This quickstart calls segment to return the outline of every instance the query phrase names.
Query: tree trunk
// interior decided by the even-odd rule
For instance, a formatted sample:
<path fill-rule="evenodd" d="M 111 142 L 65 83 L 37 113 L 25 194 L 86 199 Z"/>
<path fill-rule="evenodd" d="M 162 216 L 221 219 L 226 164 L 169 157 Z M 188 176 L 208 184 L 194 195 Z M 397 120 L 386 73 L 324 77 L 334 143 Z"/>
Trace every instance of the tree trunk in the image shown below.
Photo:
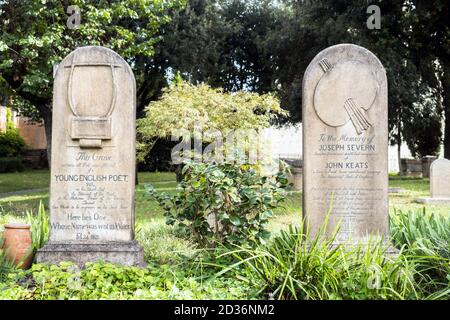
<path fill-rule="evenodd" d="M 135 171 L 135 185 L 136 187 L 139 183 L 138 174 L 138 165 L 136 162 Z"/>
<path fill-rule="evenodd" d="M 176 180 L 177 182 L 181 182 L 183 180 L 183 176 L 182 172 L 183 166 L 182 164 L 177 164 L 175 167 Z"/>
<path fill-rule="evenodd" d="M 403 174 L 402 173 L 402 169 L 401 152 L 401 140 L 397 140 L 398 148 L 397 146 L 398 161 L 399 171 L 399 175 Z"/>
<path fill-rule="evenodd" d="M 47 142 L 47 151 L 48 165 L 50 169 L 51 161 L 51 152 L 52 132 L 52 111 L 50 107 L 46 106 L 45 106 L 41 108 L 40 107 L 41 114 L 43 118 L 44 122 L 45 133 Z"/>
<path fill-rule="evenodd" d="M 398 159 L 399 175 L 403 174 L 402 173 L 402 169 L 401 154 L 401 146 L 402 142 L 401 135 L 401 123 L 399 119 L 397 126 L 398 130 L 396 139 L 397 141 L 397 149 Z"/>
<path fill-rule="evenodd" d="M 441 63 L 443 70 L 441 81 L 443 90 L 443 104 L 445 120 L 444 125 L 445 125 L 444 138 L 444 158 L 450 159 L 450 64 L 449 66 L 450 61 L 446 59 L 441 59 Z"/>

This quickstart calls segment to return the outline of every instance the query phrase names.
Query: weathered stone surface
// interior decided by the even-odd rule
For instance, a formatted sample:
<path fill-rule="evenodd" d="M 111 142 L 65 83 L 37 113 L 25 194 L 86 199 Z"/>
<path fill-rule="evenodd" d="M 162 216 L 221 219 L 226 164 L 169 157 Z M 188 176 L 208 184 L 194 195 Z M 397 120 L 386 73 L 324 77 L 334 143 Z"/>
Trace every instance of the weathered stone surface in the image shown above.
<path fill-rule="evenodd" d="M 430 190 L 431 198 L 419 198 L 415 200 L 420 203 L 431 204 L 450 204 L 450 160 L 446 159 L 438 159 L 433 161 L 430 167 Z"/>
<path fill-rule="evenodd" d="M 292 167 L 291 170 L 290 174 L 287 177 L 289 182 L 295 190 L 300 191 L 302 191 L 303 183 L 303 168 L 299 167 Z"/>
<path fill-rule="evenodd" d="M 88 262 L 101 261 L 130 266 L 144 266 L 143 248 L 135 241 L 120 242 L 110 242 L 90 244 L 81 243 L 77 244 L 70 242 L 50 242 L 39 251 L 38 260 L 39 263 L 57 263 L 61 261 L 71 261 L 82 267 Z"/>
<path fill-rule="evenodd" d="M 385 71 L 379 60 L 369 51 L 353 44 L 342 44 L 328 48 L 318 54 L 306 70 L 303 82 L 303 179 L 303 212 L 310 229 L 311 236 L 316 235 L 326 219 L 328 211 L 330 212 L 326 233 L 330 236 L 339 222 L 341 227 L 336 239 L 340 243 L 348 240 L 359 241 L 369 236 L 388 236 L 388 155 L 387 82 Z"/>
<path fill-rule="evenodd" d="M 432 198 L 450 198 L 450 160 L 446 159 L 437 159 L 431 164 L 430 171 L 430 190 Z"/>
<path fill-rule="evenodd" d="M 436 205 L 450 205 L 450 198 L 445 198 L 439 197 L 435 198 L 429 197 L 422 197 L 424 198 L 419 198 L 415 199 L 415 202 L 423 204 Z"/>
<path fill-rule="evenodd" d="M 66 57 L 60 64 L 55 77 L 53 99 L 52 155 L 50 191 L 50 221 L 51 227 L 49 244 L 39 251 L 37 257 L 38 262 L 58 262 L 64 260 L 79 262 L 102 260 L 125 264 L 142 264 L 142 249 L 134 240 L 135 135 L 135 80 L 130 67 L 118 54 L 106 48 L 93 46 L 78 48 Z"/>
<path fill-rule="evenodd" d="M 423 169 L 422 160 L 420 159 L 414 159 L 402 158 L 401 161 L 401 174 L 402 176 L 411 177 L 415 177 L 419 178 L 423 177 Z"/>

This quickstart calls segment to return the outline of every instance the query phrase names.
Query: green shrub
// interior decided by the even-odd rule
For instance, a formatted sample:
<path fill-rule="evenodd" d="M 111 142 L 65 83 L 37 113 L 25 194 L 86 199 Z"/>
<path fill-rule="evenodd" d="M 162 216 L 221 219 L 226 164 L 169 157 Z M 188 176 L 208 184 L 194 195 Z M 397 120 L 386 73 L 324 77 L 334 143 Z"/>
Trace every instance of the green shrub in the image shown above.
<path fill-rule="evenodd" d="M 342 267 L 341 282 L 337 295 L 341 299 L 362 299 L 366 300 L 371 299 L 386 299 L 390 300 L 395 299 L 419 299 L 423 296 L 417 290 L 418 285 L 415 281 L 416 271 L 413 264 L 409 261 L 401 254 L 393 257 L 385 254 L 386 246 L 385 241 L 373 240 L 366 244 L 360 244 L 348 251 L 344 254 L 345 260 Z"/>
<path fill-rule="evenodd" d="M 175 228 L 164 223 L 164 220 L 158 220 L 153 220 L 147 223 L 143 224 L 138 223 L 138 228 L 136 228 L 136 239 L 142 246 L 144 250 L 144 260 L 162 264 L 171 263 L 177 263 L 183 261 L 186 257 L 190 258 L 195 256 L 199 250 L 195 249 L 195 244 L 187 239 L 180 238 L 175 232 Z"/>
<path fill-rule="evenodd" d="M 255 249 L 239 248 L 224 255 L 232 255 L 237 259 L 236 263 L 224 269 L 219 275 L 233 270 L 239 270 L 244 278 L 255 286 L 261 286 L 261 292 L 267 295 L 272 295 L 277 299 L 379 299 L 396 299 L 417 298 L 413 281 L 413 270 L 407 268 L 403 263 L 403 259 L 392 259 L 385 256 L 382 241 L 375 241 L 365 245 L 359 245 L 349 249 L 339 245 L 333 245 L 334 236 L 325 240 L 321 231 L 314 239 L 307 240 L 310 234 L 302 232 L 303 227 L 299 228 L 290 227 L 287 231 L 283 231 L 266 246 L 260 246 Z"/>
<path fill-rule="evenodd" d="M 24 170 L 24 166 L 22 162 L 22 159 L 18 157 L 11 157 L 7 158 L 0 158 L 0 173 L 15 172 L 21 172 Z"/>
<path fill-rule="evenodd" d="M 14 121 L 13 123 L 12 117 L 12 113 L 11 108 L 6 108 L 6 131 L 14 130 L 15 128 Z"/>
<path fill-rule="evenodd" d="M 5 249 L 3 249 L 3 241 L 4 241 L 1 235 L 0 236 L 0 283 L 3 282 L 7 278 L 8 274 L 16 269 L 13 263 L 7 258 Z"/>
<path fill-rule="evenodd" d="M 423 211 L 409 212 L 404 212 L 396 210 L 390 216 L 390 223 L 391 239 L 395 246 L 399 248 L 404 245 L 409 248 L 414 246 L 417 242 L 417 241 L 427 239 L 430 247 L 441 247 L 443 241 L 447 243 L 443 246 L 447 246 L 450 241 L 450 218 L 443 215 L 439 215 L 427 212 L 424 206 Z M 450 258 L 450 254 L 446 257 Z"/>
<path fill-rule="evenodd" d="M 25 151 L 26 145 L 23 139 L 20 135 L 17 129 L 9 127 L 5 132 L 0 132 L 0 173 L 23 171 L 24 168 L 21 157 Z"/>
<path fill-rule="evenodd" d="M 193 236 L 196 241 L 203 245 L 213 246 L 216 242 L 227 244 L 233 243 L 254 242 L 264 243 L 270 234 L 267 230 L 268 219 L 273 215 L 273 209 L 279 206 L 285 198 L 285 189 L 288 183 L 287 179 L 283 170 L 273 177 L 262 176 L 253 168 L 249 166 L 239 166 L 232 164 L 213 164 L 189 162 L 183 168 L 184 179 L 179 186 L 180 191 L 174 196 L 163 193 L 157 194 L 152 185 L 146 185 L 146 190 L 149 195 L 154 198 L 165 211 L 166 220 L 169 225 L 175 224 L 182 233 Z"/>
<path fill-rule="evenodd" d="M 421 290 L 427 295 L 438 298 L 446 297 L 450 299 L 450 218 L 447 216 L 430 213 L 424 208 L 422 211 L 410 212 L 395 211 L 390 217 L 391 232 L 392 242 L 398 247 L 404 246 L 406 248 L 405 253 L 408 259 L 414 263 L 417 271 L 416 281 L 419 282 Z"/>
<path fill-rule="evenodd" d="M 180 270 L 176 270 L 170 265 L 150 265 L 146 268 L 120 266 L 108 263 L 88 263 L 84 269 L 80 269 L 72 263 L 63 262 L 58 265 L 34 264 L 30 270 L 25 272 L 21 271 L 9 274 L 9 280 L 5 283 L 0 285 L 0 299 L 12 299 L 16 300 L 25 299 L 43 300 L 58 299 L 186 299 L 232 299 L 247 298 L 247 287 L 235 279 L 199 279 Z"/>
<path fill-rule="evenodd" d="M 24 152 L 26 147 L 25 141 L 23 139 L 20 135 L 17 129 L 10 129 L 5 132 L 0 132 L 0 157 L 17 157 L 21 156 Z"/>

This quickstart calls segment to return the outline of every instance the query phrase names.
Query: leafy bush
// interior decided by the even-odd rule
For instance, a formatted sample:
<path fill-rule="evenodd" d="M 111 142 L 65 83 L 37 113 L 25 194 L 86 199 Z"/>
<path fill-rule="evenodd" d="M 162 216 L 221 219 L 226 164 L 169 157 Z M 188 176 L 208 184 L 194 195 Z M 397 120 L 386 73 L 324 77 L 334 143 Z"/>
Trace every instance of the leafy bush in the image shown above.
<path fill-rule="evenodd" d="M 47 299 L 190 299 L 234 299 L 246 297 L 248 288 L 238 281 L 233 279 L 199 279 L 180 270 L 175 271 L 172 265 L 160 265 L 156 267 L 151 265 L 146 268 L 128 267 L 105 263 L 88 263 L 84 269 L 80 269 L 72 263 L 63 262 L 58 265 L 34 264 L 28 272 L 20 271 L 9 274 L 9 281 L 0 286 L 0 299 L 34 299 L 38 300 Z"/>
<path fill-rule="evenodd" d="M 3 249 L 3 239 L 0 234 L 0 282 L 5 281 L 6 278 L 9 273 L 15 270 L 15 267 L 13 263 L 7 258 L 5 249 Z"/>
<path fill-rule="evenodd" d="M 11 157 L 7 158 L 0 158 L 0 173 L 15 172 L 21 172 L 24 170 L 24 166 L 22 162 L 22 159 L 18 157 Z"/>
<path fill-rule="evenodd" d="M 0 157 L 18 157 L 22 155 L 25 150 L 26 145 L 25 142 L 16 129 L 10 129 L 4 132 L 0 132 Z"/>
<path fill-rule="evenodd" d="M 197 250 L 192 242 L 181 238 L 177 234 L 175 228 L 164 223 L 164 220 L 157 219 L 145 224 L 138 224 L 138 228 L 136 228 L 136 239 L 142 246 L 144 250 L 144 258 L 145 260 L 163 264 L 170 263 L 175 263 L 183 261 L 186 257 L 190 258 L 195 256 L 199 250 Z"/>
<path fill-rule="evenodd" d="M 248 282 L 261 289 L 260 293 L 273 296 L 278 299 L 450 299 L 450 266 L 449 253 L 450 229 L 449 218 L 424 212 L 405 214 L 398 212 L 391 216 L 392 241 L 401 251 L 397 257 L 385 255 L 385 244 L 378 240 L 352 247 L 345 247 L 333 244 L 334 236 L 327 239 L 323 236 L 326 222 L 316 237 L 309 240 L 308 229 L 304 234 L 303 225 L 297 229 L 290 227 L 288 231 L 283 231 L 266 246 L 259 246 L 255 248 L 246 248 L 238 245 L 236 250 L 227 252 L 221 256 L 234 256 L 235 262 L 228 265 L 224 265 L 218 275 L 222 275 L 230 271 L 239 272 L 242 278 L 246 278 Z"/>
<path fill-rule="evenodd" d="M 401 258 L 395 259 L 385 256 L 382 242 L 371 242 L 367 246 L 359 245 L 351 249 L 338 245 L 333 245 L 334 236 L 328 239 L 323 238 L 323 232 L 319 233 L 314 239 L 307 240 L 310 234 L 302 232 L 303 227 L 299 228 L 290 227 L 287 231 L 283 231 L 266 246 L 260 246 L 255 249 L 241 248 L 224 254 L 233 255 L 238 261 L 234 264 L 225 268 L 218 274 L 223 274 L 232 270 L 239 270 L 249 283 L 261 287 L 261 291 L 278 299 L 394 299 L 417 298 L 412 280 L 414 271 L 405 266 Z"/>
<path fill-rule="evenodd" d="M 184 180 L 179 185 L 180 190 L 177 195 L 173 196 L 164 193 L 158 194 L 150 184 L 146 186 L 147 193 L 156 200 L 165 211 L 166 221 L 169 225 L 175 224 L 184 234 L 193 236 L 196 241 L 203 245 L 213 246 L 216 242 L 227 244 L 234 243 L 255 242 L 264 243 L 270 234 L 266 229 L 269 218 L 273 215 L 273 211 L 285 198 L 285 189 L 288 183 L 287 179 L 283 170 L 273 177 L 261 176 L 254 168 L 247 166 L 238 166 L 231 164 L 215 164 L 188 162 L 183 169 Z"/>
<path fill-rule="evenodd" d="M 165 139 L 169 140 L 174 132 L 174 128 L 185 129 L 192 132 L 196 126 L 201 126 L 204 132 L 211 129 L 218 130 L 224 134 L 230 130 L 244 129 L 249 130 L 257 130 L 269 127 L 274 120 L 287 116 L 287 112 L 281 108 L 279 100 L 273 94 L 260 94 L 252 92 L 240 91 L 228 93 L 221 89 L 212 88 L 204 84 L 194 85 L 181 80 L 174 84 L 164 89 L 161 98 L 150 103 L 145 110 L 146 116 L 137 121 L 138 141 L 138 162 L 142 161 L 147 153 L 151 150 L 158 139 Z M 203 138 L 206 143 L 208 139 L 206 135 Z"/>
<path fill-rule="evenodd" d="M 15 127 L 14 123 L 12 119 L 12 113 L 11 108 L 6 108 L 6 131 L 13 130 L 15 129 Z"/>
<path fill-rule="evenodd" d="M 9 127 L 5 132 L 0 132 L 0 173 L 22 171 L 24 170 L 21 157 L 25 150 L 26 145 L 24 141 L 17 130 L 13 127 Z"/>
<path fill-rule="evenodd" d="M 443 247 L 448 246 L 450 239 L 450 218 L 443 215 L 439 215 L 427 212 L 424 206 L 423 211 L 409 212 L 405 213 L 401 211 L 395 210 L 394 213 L 390 215 L 390 222 L 391 238 L 395 246 L 399 248 L 405 244 L 409 249 L 420 240 L 427 239 L 430 247 L 442 247 L 443 241 L 448 243 Z M 450 258 L 450 254 L 446 257 Z"/>

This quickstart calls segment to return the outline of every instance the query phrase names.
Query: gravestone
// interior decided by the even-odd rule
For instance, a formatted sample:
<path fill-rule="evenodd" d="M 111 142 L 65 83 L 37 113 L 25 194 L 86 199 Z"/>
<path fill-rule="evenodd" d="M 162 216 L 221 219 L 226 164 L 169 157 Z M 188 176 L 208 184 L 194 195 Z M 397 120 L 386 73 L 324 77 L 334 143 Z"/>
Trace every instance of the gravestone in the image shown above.
<path fill-rule="evenodd" d="M 301 167 L 291 167 L 290 172 L 290 173 L 287 177 L 290 185 L 291 183 L 293 188 L 293 189 L 297 191 L 302 191 L 303 183 L 303 176 L 302 178 L 303 172 L 303 168 Z"/>
<path fill-rule="evenodd" d="M 312 237 L 318 233 L 329 213 L 326 235 L 330 236 L 339 223 L 340 229 L 335 242 L 363 241 L 369 236 L 387 237 L 389 231 L 388 224 L 388 137 L 387 81 L 385 70 L 376 56 L 366 49 L 352 44 L 342 44 L 327 48 L 321 52 L 312 60 L 305 73 L 303 83 L 303 195 L 303 212 Z"/>
<path fill-rule="evenodd" d="M 446 159 L 438 159 L 433 161 L 430 167 L 430 190 L 431 198 L 419 198 L 415 200 L 420 203 L 431 204 L 450 204 L 450 160 Z"/>
<path fill-rule="evenodd" d="M 403 176 L 407 177 L 411 177 L 422 178 L 423 176 L 423 167 L 422 160 L 420 159 L 415 159 L 403 158 L 399 161 L 401 161 L 401 170 L 400 174 Z"/>
<path fill-rule="evenodd" d="M 134 239 L 135 140 L 135 111 L 136 97 L 134 76 L 130 67 L 118 54 L 106 48 L 94 46 L 77 48 L 60 63 L 54 79 L 51 171 L 50 194 L 50 240 L 37 254 L 37 261 L 55 263 L 62 261 L 72 261 L 82 266 L 87 262 L 100 260 L 126 265 L 143 265 L 143 249 Z"/>

